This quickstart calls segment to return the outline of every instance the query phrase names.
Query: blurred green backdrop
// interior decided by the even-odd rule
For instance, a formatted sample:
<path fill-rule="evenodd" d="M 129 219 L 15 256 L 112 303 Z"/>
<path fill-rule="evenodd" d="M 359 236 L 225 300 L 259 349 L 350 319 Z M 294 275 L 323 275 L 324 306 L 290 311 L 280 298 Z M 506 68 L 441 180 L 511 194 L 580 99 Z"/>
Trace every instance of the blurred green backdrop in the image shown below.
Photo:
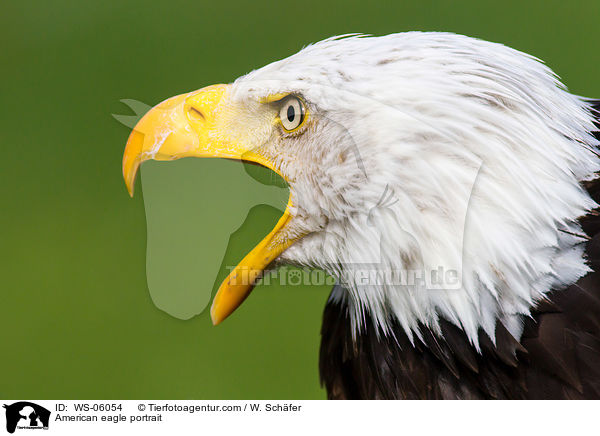
<path fill-rule="evenodd" d="M 0 398 L 128 398 L 225 398 L 325 398 L 318 379 L 317 361 L 321 312 L 329 291 L 324 287 L 259 286 L 237 313 L 217 328 L 211 326 L 207 312 L 187 321 L 174 318 L 154 307 L 147 289 L 145 269 L 146 228 L 142 195 L 129 199 L 121 177 L 121 157 L 129 129 L 115 121 L 110 114 L 130 114 L 119 99 L 132 98 L 149 104 L 214 83 L 228 82 L 253 69 L 293 53 L 305 45 L 331 35 L 353 32 L 380 34 L 411 30 L 452 31 L 508 44 L 545 60 L 577 94 L 600 97 L 598 34 L 600 1 L 449 1 L 403 0 L 389 4 L 350 0 L 285 2 L 249 1 L 58 1 L 3 1 L 0 7 L 1 81 L 0 102 L 0 190 L 1 194 L 0 331 L 4 350 L 0 362 Z M 243 194 L 234 180 L 219 179 L 219 164 L 208 160 L 202 165 L 211 188 L 209 205 L 217 211 Z M 272 209 L 255 209 L 250 215 L 253 228 L 234 242 L 231 256 L 239 258 L 271 228 L 278 216 Z M 203 217 L 214 221 L 216 213 Z"/>

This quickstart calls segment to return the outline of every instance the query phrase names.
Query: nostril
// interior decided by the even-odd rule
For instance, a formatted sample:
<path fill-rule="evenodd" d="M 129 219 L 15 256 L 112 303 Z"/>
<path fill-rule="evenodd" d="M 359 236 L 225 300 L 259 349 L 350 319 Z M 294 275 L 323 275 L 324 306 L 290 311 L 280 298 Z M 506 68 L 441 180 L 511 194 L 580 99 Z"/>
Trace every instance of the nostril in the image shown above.
<path fill-rule="evenodd" d="M 188 111 L 191 118 L 198 121 L 204 121 L 205 119 L 205 117 L 203 113 L 199 110 L 191 106 L 190 107 Z"/>

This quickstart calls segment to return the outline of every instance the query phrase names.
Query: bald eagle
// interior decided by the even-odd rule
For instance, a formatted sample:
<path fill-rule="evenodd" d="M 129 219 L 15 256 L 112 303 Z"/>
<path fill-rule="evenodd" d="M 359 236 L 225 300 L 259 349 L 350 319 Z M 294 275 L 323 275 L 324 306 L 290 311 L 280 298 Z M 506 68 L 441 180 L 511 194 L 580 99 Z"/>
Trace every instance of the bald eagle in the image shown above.
<path fill-rule="evenodd" d="M 132 196 L 137 169 L 144 160 L 172 160 L 184 157 L 219 157 L 253 162 L 277 172 L 289 185 L 290 195 L 286 210 L 273 229 L 231 272 L 214 297 L 210 315 L 218 325 L 244 301 L 264 270 L 283 263 L 322 269 L 337 279 L 324 311 L 319 371 L 330 399 L 499 399 L 600 398 L 600 283 L 596 271 L 600 259 L 597 173 L 600 168 L 598 122 L 600 102 L 570 94 L 552 71 L 537 59 L 503 45 L 448 33 L 411 32 L 384 36 L 346 35 L 311 44 L 292 56 L 251 72 L 228 85 L 215 85 L 165 100 L 147 113 L 130 134 L 123 157 L 123 175 Z"/>

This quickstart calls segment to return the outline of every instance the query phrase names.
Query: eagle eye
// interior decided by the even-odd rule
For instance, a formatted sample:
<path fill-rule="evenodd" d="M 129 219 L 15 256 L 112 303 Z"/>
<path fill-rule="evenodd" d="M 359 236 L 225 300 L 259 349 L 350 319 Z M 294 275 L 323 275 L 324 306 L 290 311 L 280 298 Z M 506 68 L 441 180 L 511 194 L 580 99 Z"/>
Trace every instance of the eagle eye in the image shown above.
<path fill-rule="evenodd" d="M 304 103 L 297 97 L 293 96 L 289 96 L 282 101 L 279 113 L 279 119 L 284 130 L 289 133 L 297 130 L 304 122 L 306 113 Z"/>

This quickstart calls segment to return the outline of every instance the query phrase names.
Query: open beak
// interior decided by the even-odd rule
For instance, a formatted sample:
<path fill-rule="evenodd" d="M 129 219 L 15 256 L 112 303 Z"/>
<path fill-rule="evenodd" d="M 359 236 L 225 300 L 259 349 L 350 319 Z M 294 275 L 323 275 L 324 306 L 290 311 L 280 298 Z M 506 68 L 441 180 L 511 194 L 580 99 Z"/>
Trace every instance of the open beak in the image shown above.
<path fill-rule="evenodd" d="M 227 109 L 226 96 L 230 85 L 214 85 L 194 92 L 173 97 L 152 108 L 137 124 L 128 139 L 123 158 L 123 175 L 129 194 L 133 196 L 136 174 L 141 163 L 149 159 L 160 160 L 173 160 L 184 157 L 194 157 L 227 158 L 254 162 L 281 174 L 272 162 L 243 144 L 227 139 L 217 122 L 219 112 Z M 256 281 L 267 266 L 294 242 L 285 235 L 284 229 L 290 220 L 290 201 L 286 210 L 272 231 L 240 262 L 219 287 L 211 308 L 211 316 L 213 324 L 217 325 L 233 312 L 245 299 L 250 293 Z"/>

